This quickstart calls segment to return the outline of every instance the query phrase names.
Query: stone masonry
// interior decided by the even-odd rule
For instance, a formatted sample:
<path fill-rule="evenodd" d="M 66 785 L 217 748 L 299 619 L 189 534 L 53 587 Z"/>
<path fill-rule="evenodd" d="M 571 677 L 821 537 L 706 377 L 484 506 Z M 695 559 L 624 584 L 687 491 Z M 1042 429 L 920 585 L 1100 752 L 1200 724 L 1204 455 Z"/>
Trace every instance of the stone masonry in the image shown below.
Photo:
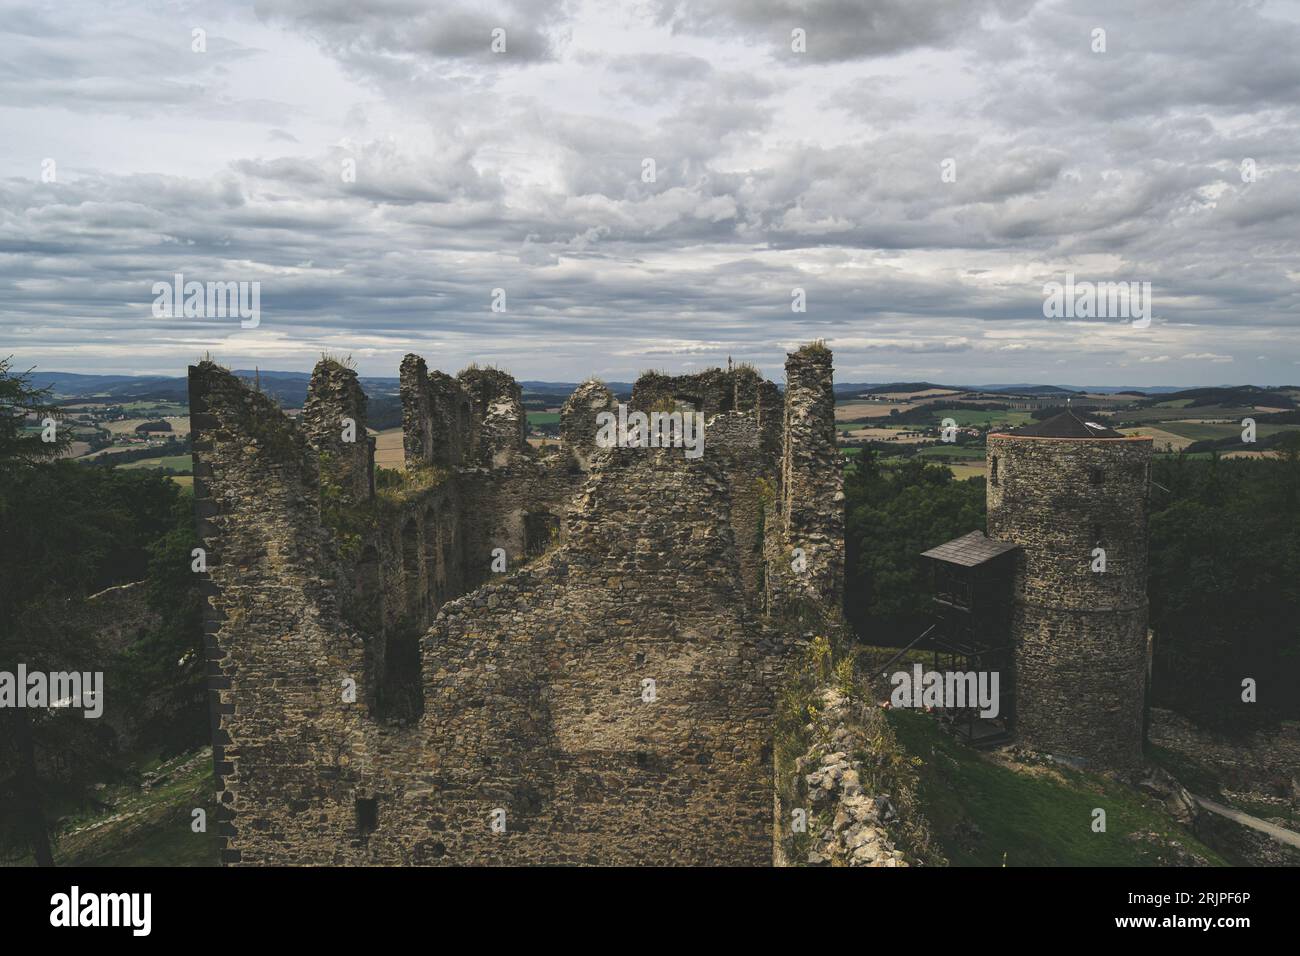
<path fill-rule="evenodd" d="M 1017 737 L 1034 749 L 1103 766 L 1131 766 L 1141 762 L 1147 643 L 1147 534 L 1151 439 L 1138 437 L 1070 438 L 994 434 L 988 437 L 987 519 L 989 536 L 1021 546 L 1014 587 L 1012 636 L 1015 648 Z M 1094 570 L 1096 547 L 1104 551 L 1105 571 Z"/>
<path fill-rule="evenodd" d="M 789 356 L 785 395 L 747 366 L 673 378 L 652 372 L 637 383 L 631 406 L 702 410 L 707 420 L 704 457 L 689 460 L 680 449 L 596 448 L 594 417 L 617 403 L 599 382 L 581 385 L 562 410 L 560 447 L 541 452 L 527 445 L 520 386 L 504 371 L 472 368 L 451 377 L 410 354 L 400 364 L 406 473 L 376 473 L 356 373 L 330 359 L 318 364 L 300 421 L 210 361 L 190 368 L 196 516 L 208 563 L 206 638 L 224 862 L 250 864 L 768 864 L 772 853 L 772 727 L 774 702 L 793 635 L 784 616 L 793 603 L 837 620 L 843 584 L 841 462 L 835 451 L 830 352 L 816 344 Z"/>

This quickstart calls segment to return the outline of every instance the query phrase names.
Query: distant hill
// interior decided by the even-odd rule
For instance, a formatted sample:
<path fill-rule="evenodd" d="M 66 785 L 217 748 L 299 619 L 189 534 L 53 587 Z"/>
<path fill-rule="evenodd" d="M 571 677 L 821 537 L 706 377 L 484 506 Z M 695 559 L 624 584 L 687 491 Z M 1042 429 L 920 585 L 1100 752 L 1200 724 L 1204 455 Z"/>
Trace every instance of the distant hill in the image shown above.
<path fill-rule="evenodd" d="M 1087 386 L 1014 383 L 959 385 L 917 381 L 909 382 L 840 382 L 833 388 L 838 399 L 866 393 L 917 393 L 937 389 L 1023 396 L 1045 396 L 1090 393 L 1150 397 L 1190 399 L 1194 405 L 1270 404 L 1293 409 L 1296 401 L 1285 391 L 1298 386 L 1263 388 L 1255 386 L 1212 386 L 1185 388 L 1174 386 Z M 30 375 L 37 387 L 49 387 L 63 399 L 96 397 L 114 402 L 147 401 L 187 402 L 188 388 L 186 376 L 99 375 L 37 370 Z M 289 409 L 303 406 L 310 378 L 309 372 L 237 369 L 234 374 L 249 382 L 259 381 L 261 390 Z M 519 382 L 528 406 L 560 404 L 580 383 L 525 380 Z M 359 382 L 372 402 L 399 396 L 399 379 L 394 376 L 359 376 Z M 626 400 L 631 394 L 632 382 L 605 382 L 620 399 Z M 385 417 L 391 417 L 391 409 L 385 404 Z"/>

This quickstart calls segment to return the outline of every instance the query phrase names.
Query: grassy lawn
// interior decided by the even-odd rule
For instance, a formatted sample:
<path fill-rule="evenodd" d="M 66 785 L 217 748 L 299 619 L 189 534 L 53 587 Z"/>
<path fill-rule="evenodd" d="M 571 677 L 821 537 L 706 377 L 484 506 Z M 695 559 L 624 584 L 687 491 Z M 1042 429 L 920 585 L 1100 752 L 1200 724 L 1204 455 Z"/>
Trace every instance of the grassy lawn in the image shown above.
<path fill-rule="evenodd" d="M 953 866 L 1158 866 L 1174 864 L 1177 855 L 1166 845 L 1171 840 L 1215 865 L 1228 865 L 1224 859 L 1176 824 L 1163 808 L 1128 787 L 1102 777 L 1058 766 L 1014 768 L 999 764 L 947 736 L 934 719 L 918 712 L 893 710 L 887 715 L 905 751 L 922 759 L 920 799 L 935 836 Z M 1093 808 L 1106 810 L 1106 833 L 1092 832 Z"/>

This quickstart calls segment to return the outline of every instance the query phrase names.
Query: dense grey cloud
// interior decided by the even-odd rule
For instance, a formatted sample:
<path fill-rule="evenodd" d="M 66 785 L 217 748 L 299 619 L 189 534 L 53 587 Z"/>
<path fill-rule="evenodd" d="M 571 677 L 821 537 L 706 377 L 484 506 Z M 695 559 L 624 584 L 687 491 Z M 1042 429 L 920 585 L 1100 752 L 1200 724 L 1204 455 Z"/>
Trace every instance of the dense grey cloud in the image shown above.
<path fill-rule="evenodd" d="M 392 374 L 403 352 L 420 350 L 439 368 L 493 361 L 529 378 L 628 377 L 649 366 L 686 370 L 736 357 L 779 377 L 784 348 L 814 337 L 830 342 L 841 380 L 1062 381 L 1116 384 L 1300 382 L 1300 125 L 1300 3 L 941 2 L 658 2 L 630 7 L 595 2 L 375 3 L 260 1 L 250 6 L 129 4 L 107 19 L 93 4 L 23 5 L 0 22 L 0 352 L 53 369 L 174 372 L 205 350 L 233 365 L 307 369 L 323 350 L 352 353 L 366 374 Z M 1151 282 L 1156 319 L 1150 327 L 1044 318 L 1042 287 L 1070 273 L 1082 280 Z M 250 330 L 227 318 L 154 318 L 151 287 L 178 273 L 196 281 L 259 281 L 263 321 Z M 807 30 L 808 54 L 790 50 L 792 28 Z M 489 48 L 496 28 L 507 31 L 504 53 Z M 506 312 L 491 310 L 494 289 L 505 290 Z M 193 30 L 205 31 L 207 52 L 193 52 Z M 791 311 L 794 289 L 806 296 L 806 312 Z"/>

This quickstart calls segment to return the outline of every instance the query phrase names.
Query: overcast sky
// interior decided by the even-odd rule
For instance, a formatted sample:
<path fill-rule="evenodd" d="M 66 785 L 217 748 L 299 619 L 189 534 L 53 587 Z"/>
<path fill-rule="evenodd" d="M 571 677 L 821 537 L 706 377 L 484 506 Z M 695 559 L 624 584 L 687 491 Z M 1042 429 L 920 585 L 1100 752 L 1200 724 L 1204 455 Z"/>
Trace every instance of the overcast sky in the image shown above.
<path fill-rule="evenodd" d="M 818 337 L 834 348 L 837 380 L 1115 384 L 1298 383 L 1300 366 L 1300 2 L 936 0 L 650 0 L 643 2 L 323 0 L 0 3 L 0 353 L 48 370 L 178 374 L 205 351 L 229 366 L 308 370 L 323 351 L 352 355 L 364 374 L 392 375 L 408 350 L 453 373 L 470 361 L 499 364 L 520 378 L 625 380 L 650 367 L 681 371 L 746 359 L 778 381 L 785 350 Z M 154 317 L 152 285 L 178 273 L 188 280 L 260 282 L 261 324 L 244 330 L 236 318 Z M 1123 321 L 1044 318 L 1044 283 L 1151 282 L 1154 320 L 1144 329 Z M 793 289 L 804 289 L 806 312 L 792 311 Z M 493 289 L 505 290 L 505 311 L 492 312 Z M 504 30 L 505 52 L 492 52 L 494 29 Z"/>

